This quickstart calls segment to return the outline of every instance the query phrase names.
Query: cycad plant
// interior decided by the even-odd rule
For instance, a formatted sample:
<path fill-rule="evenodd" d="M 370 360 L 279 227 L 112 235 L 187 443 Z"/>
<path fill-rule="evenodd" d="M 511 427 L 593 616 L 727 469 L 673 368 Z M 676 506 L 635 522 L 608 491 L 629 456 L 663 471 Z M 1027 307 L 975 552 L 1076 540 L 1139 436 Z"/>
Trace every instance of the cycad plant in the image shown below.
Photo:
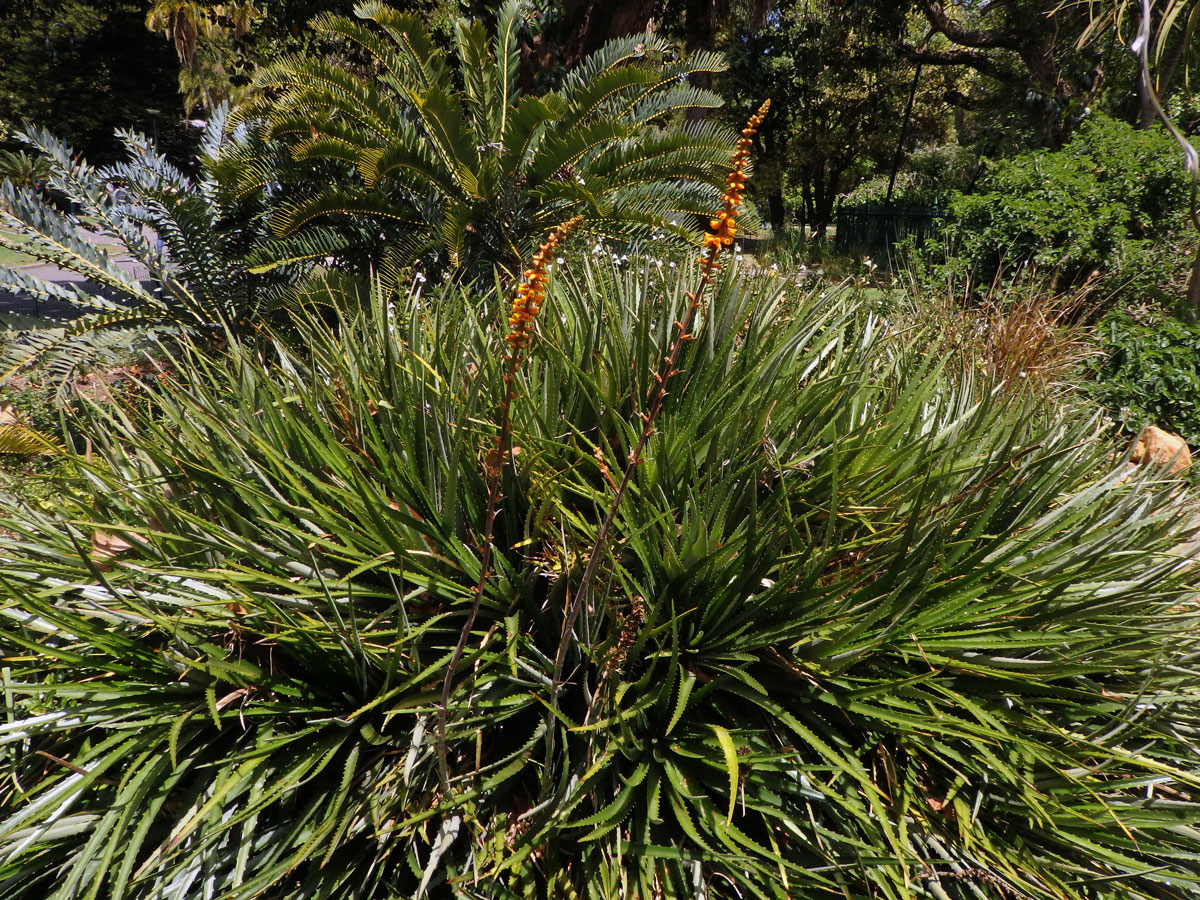
<path fill-rule="evenodd" d="M 42 189 L 50 176 L 50 167 L 45 158 L 22 151 L 14 151 L 0 150 L 0 181 L 6 181 L 38 191 Z"/>
<path fill-rule="evenodd" d="M 261 210 L 226 189 L 214 174 L 221 161 L 255 155 L 257 143 L 251 135 L 226 128 L 228 109 L 220 107 L 207 126 L 192 175 L 168 161 L 145 135 L 121 133 L 128 161 L 100 169 L 75 156 L 67 145 L 42 129 L 29 128 L 16 136 L 38 151 L 47 168 L 47 184 L 59 198 L 53 203 L 42 190 L 9 180 L 0 184 L 0 244 L 87 279 L 88 284 L 44 278 L 22 268 L 0 266 L 0 289 L 66 304 L 70 313 L 61 327 L 36 330 L 9 344 L 0 360 L 0 379 L 39 358 L 47 362 L 51 375 L 62 381 L 112 345 L 125 347 L 151 338 L 185 333 L 199 339 L 245 329 L 304 277 L 306 261 L 291 258 L 267 233 Z M 73 204 L 74 215 L 63 210 L 67 202 Z"/>
<path fill-rule="evenodd" d="M 506 303 L 453 288 L 375 301 L 329 328 L 326 312 L 296 319 L 301 341 L 231 342 L 227 358 L 183 350 L 150 407 L 90 409 L 91 456 L 78 461 L 90 499 L 52 513 L 16 508 L 0 550 L 0 645 L 7 718 L 0 727 L 0 896 L 16 900 L 94 898 L 677 898 L 1179 898 L 1200 893 L 1195 567 L 1176 553 L 1183 515 L 1175 486 L 1122 478 L 1092 419 L 1032 397 L 1001 392 L 911 343 L 849 294 L 784 296 L 785 283 L 717 268 L 733 220 L 718 218 L 702 265 L 581 259 L 562 241 L 530 268 L 510 319 L 477 317 Z"/>
<path fill-rule="evenodd" d="M 351 240 L 342 256 L 420 266 L 427 272 L 451 268 L 489 277 L 492 264 L 514 270 L 551 228 L 577 214 L 585 218 L 583 230 L 628 237 L 664 234 L 695 237 L 697 225 L 692 216 L 713 209 L 734 138 L 726 130 L 704 121 L 683 125 L 676 119 L 686 110 L 720 105 L 716 94 L 688 83 L 689 76 L 723 70 L 723 57 L 709 51 L 679 58 L 666 40 L 648 34 L 611 41 L 570 72 L 559 87 L 538 95 L 524 94 L 517 77 L 526 6 L 513 0 L 500 7 L 492 34 L 481 21 L 457 21 L 451 54 L 438 47 L 419 17 L 371 0 L 355 7 L 356 20 L 326 13 L 309 24 L 317 33 L 346 43 L 365 59 L 363 66 L 296 55 L 260 72 L 255 79 L 262 98 L 243 113 L 261 119 L 267 137 L 287 142 L 291 162 L 266 161 L 231 172 L 247 191 L 280 180 L 285 190 L 272 224 L 280 237 L 334 229 Z"/>

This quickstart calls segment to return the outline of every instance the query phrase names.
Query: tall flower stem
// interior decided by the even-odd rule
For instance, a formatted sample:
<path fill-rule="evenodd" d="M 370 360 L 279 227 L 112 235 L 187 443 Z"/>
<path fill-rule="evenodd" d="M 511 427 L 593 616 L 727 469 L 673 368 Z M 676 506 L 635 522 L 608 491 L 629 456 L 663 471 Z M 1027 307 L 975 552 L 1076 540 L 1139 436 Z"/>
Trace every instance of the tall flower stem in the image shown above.
<path fill-rule="evenodd" d="M 518 288 L 509 317 L 503 380 L 504 394 L 500 407 L 500 423 L 493 446 L 484 459 L 487 499 L 480 550 L 480 569 L 471 609 L 450 660 L 443 680 L 438 715 L 439 774 L 443 791 L 449 793 L 450 781 L 446 736 L 449 701 L 456 669 L 462 657 L 478 614 L 490 572 L 494 543 L 494 528 L 499 509 L 503 471 L 511 455 L 512 405 L 518 397 L 518 375 L 532 344 L 535 324 L 545 298 L 547 266 L 555 248 L 583 218 L 577 216 L 557 226 L 535 254 Z"/>
<path fill-rule="evenodd" d="M 557 709 L 557 699 L 573 628 L 591 589 L 622 501 L 647 443 L 655 431 L 655 423 L 663 407 L 671 380 L 678 372 L 677 364 L 684 342 L 692 338 L 690 330 L 701 307 L 706 289 L 720 268 L 718 260 L 724 249 L 732 244 L 737 232 L 737 214 L 744 202 L 745 173 L 754 136 L 771 106 L 768 99 L 749 120 L 737 144 L 723 199 L 723 208 L 710 223 L 710 231 L 704 236 L 700 265 L 700 278 L 695 288 L 686 294 L 688 305 L 682 318 L 674 323 L 675 332 L 660 370 L 655 373 L 645 410 L 641 415 L 643 428 L 626 464 L 605 517 L 596 535 L 593 549 L 565 617 L 555 659 L 550 701 L 552 709 Z"/>

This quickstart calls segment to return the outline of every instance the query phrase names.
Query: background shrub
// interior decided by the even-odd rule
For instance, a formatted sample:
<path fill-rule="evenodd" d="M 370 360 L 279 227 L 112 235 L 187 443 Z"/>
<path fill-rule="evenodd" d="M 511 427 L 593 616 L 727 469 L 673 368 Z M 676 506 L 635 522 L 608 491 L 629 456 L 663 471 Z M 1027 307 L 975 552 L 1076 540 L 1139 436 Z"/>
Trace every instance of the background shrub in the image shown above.
<path fill-rule="evenodd" d="M 1188 187 L 1176 144 L 1160 129 L 1138 131 L 1119 121 L 1098 114 L 1084 124 L 1077 135 L 1059 151 L 1038 150 L 993 164 L 980 181 L 976 192 L 956 195 L 951 204 L 951 241 L 968 264 L 975 283 L 990 283 L 1002 270 L 1015 271 L 1027 266 L 1056 273 L 1061 285 L 1078 285 L 1090 280 L 1103 292 L 1130 297 L 1156 295 L 1176 271 L 1186 268 L 1177 244 L 1182 239 Z"/>
<path fill-rule="evenodd" d="M 945 201 L 954 193 L 967 190 L 980 171 L 981 163 L 977 154 L 962 146 L 949 144 L 919 148 L 911 153 L 897 176 L 892 193 L 892 203 L 904 205 L 928 205 Z M 890 175 L 886 172 L 880 172 L 865 180 L 847 194 L 841 201 L 849 206 L 868 205 L 881 205 L 885 203 Z"/>
<path fill-rule="evenodd" d="M 1089 361 L 1087 369 L 1093 381 L 1085 383 L 1085 390 L 1112 413 L 1129 431 L 1136 431 L 1148 424 L 1155 424 L 1178 433 L 1193 447 L 1200 446 L 1200 323 L 1187 323 L 1164 314 L 1155 315 L 1147 321 L 1139 321 L 1126 311 L 1117 311 L 1106 318 L 1097 330 L 1096 337 L 1104 354 Z"/>

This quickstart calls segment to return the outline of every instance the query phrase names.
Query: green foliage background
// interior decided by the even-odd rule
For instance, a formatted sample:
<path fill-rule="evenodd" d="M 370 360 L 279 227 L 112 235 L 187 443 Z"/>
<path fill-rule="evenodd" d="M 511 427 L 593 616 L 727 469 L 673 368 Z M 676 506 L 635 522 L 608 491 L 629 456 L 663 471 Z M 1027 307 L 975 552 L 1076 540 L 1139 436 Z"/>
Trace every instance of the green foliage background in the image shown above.
<path fill-rule="evenodd" d="M 1180 165 L 1178 145 L 1162 130 L 1137 131 L 1123 123 L 1099 114 L 1088 121 L 1061 151 L 1037 150 L 992 164 L 973 193 L 957 195 L 951 205 L 950 240 L 967 264 L 976 283 L 987 284 L 999 275 L 1030 266 L 1053 274 L 1064 288 L 1098 278 L 1097 291 L 1135 301 L 1162 296 L 1162 287 L 1179 268 L 1180 238 L 1186 234 L 1187 178 Z"/>
<path fill-rule="evenodd" d="M 1092 361 L 1088 368 L 1094 381 L 1084 384 L 1091 396 L 1111 410 L 1128 431 L 1136 431 L 1148 424 L 1155 424 L 1180 434 L 1193 447 L 1200 445 L 1200 325 L 1177 320 L 1161 314 L 1148 321 L 1137 321 L 1124 311 L 1117 311 L 1100 324 L 1096 334 L 1103 354 Z"/>
<path fill-rule="evenodd" d="M 27 120 L 52 130 L 98 163 L 113 161 L 121 151 L 113 136 L 117 128 L 134 128 L 151 135 L 157 130 L 169 153 L 186 152 L 188 137 L 178 124 L 183 112 L 176 89 L 175 74 L 177 62 L 170 46 L 144 28 L 145 4 L 136 0 L 25 0 L 4 4 L 0 16 L 0 138 L 5 137 L 3 125 L 18 126 Z"/>

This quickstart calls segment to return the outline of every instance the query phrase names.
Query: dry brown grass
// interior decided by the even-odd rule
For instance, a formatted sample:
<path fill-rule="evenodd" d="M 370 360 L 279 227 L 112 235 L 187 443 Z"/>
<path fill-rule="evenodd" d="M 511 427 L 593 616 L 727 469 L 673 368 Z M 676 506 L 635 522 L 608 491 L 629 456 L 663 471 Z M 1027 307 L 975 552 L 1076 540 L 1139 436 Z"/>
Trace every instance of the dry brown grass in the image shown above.
<path fill-rule="evenodd" d="M 935 296 L 911 289 L 908 314 L 914 327 L 931 335 L 929 352 L 943 354 L 1001 386 L 1050 390 L 1067 382 L 1083 360 L 1099 352 L 1090 338 L 1090 325 L 1100 305 L 1087 288 L 1066 294 L 1054 292 L 1049 284 L 1030 279 L 1019 287 L 996 286 L 982 299 L 966 300 L 947 292 Z"/>

